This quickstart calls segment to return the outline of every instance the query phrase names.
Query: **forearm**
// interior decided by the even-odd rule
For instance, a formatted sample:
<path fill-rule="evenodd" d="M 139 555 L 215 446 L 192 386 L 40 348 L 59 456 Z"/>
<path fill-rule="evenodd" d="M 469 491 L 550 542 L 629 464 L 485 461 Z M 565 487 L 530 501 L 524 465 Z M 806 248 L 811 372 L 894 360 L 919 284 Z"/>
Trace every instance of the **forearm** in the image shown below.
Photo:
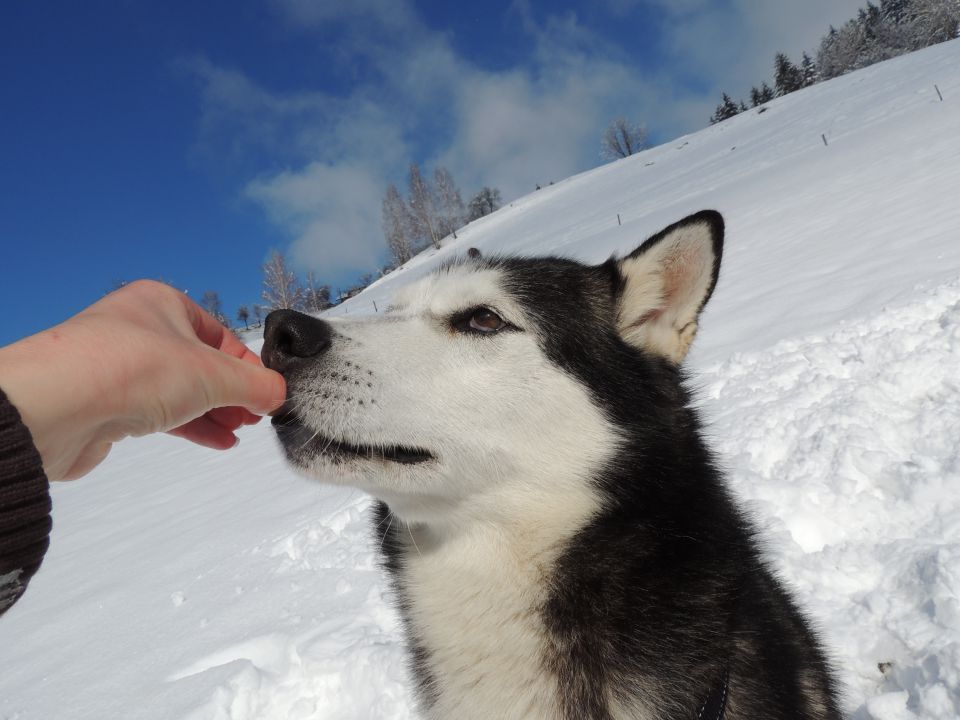
<path fill-rule="evenodd" d="M 79 476 L 98 463 L 109 449 L 109 442 L 96 442 L 103 435 L 111 414 L 110 388 L 104 386 L 104 366 L 109 360 L 103 348 L 98 349 L 96 337 L 85 331 L 84 325 L 73 320 L 0 349 L 0 386 L 28 429 L 42 462 L 45 473 L 53 481 Z"/>
<path fill-rule="evenodd" d="M 18 412 L 0 389 L 0 616 L 20 597 L 39 566 L 48 547 L 51 523 L 49 490 L 39 454 L 33 443 L 29 430 L 22 422 Z"/>

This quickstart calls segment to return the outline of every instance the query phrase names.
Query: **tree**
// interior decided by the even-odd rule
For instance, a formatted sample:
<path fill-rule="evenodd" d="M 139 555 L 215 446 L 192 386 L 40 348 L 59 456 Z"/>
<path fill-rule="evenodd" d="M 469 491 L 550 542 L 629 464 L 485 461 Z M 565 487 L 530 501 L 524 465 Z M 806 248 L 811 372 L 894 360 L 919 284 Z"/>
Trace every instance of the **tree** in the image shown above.
<path fill-rule="evenodd" d="M 306 312 L 318 313 L 330 307 L 330 289 L 329 285 L 317 285 L 313 271 L 312 270 L 307 273 L 306 280 L 306 285 L 303 289 L 304 293 L 304 298 L 303 307 Z"/>
<path fill-rule="evenodd" d="M 821 41 L 816 60 L 822 80 L 830 79 L 846 73 L 858 66 L 858 59 L 865 42 L 861 26 L 856 21 L 852 20 L 844 24 L 839 30 L 831 27 L 828 33 Z"/>
<path fill-rule="evenodd" d="M 409 187 L 409 202 L 412 236 L 415 240 L 423 244 L 431 243 L 439 249 L 441 236 L 435 221 L 436 216 L 433 193 L 429 185 L 422 176 L 419 166 L 414 162 L 410 167 L 408 183 Z"/>
<path fill-rule="evenodd" d="M 263 307 L 256 303 L 253 307 L 253 313 L 258 327 L 262 324 L 263 316 Z"/>
<path fill-rule="evenodd" d="M 816 65 L 810 56 L 807 52 L 803 52 L 800 68 L 802 86 L 807 87 L 812 85 L 819 81 Z"/>
<path fill-rule="evenodd" d="M 241 305 L 238 309 L 237 314 L 237 318 L 238 322 L 243 322 L 245 330 L 249 328 L 249 320 L 250 314 L 248 309 L 245 305 Z"/>
<path fill-rule="evenodd" d="M 636 125 L 629 123 L 625 117 L 618 117 L 607 127 L 602 136 L 600 155 L 604 160 L 614 160 L 627 157 L 641 151 L 647 147 L 647 137 L 646 128 L 642 125 Z"/>
<path fill-rule="evenodd" d="M 300 309 L 303 305 L 304 293 L 294 273 L 287 268 L 285 259 L 279 252 L 273 251 L 263 266 L 264 276 L 262 298 L 270 309 Z"/>
<path fill-rule="evenodd" d="M 386 242 L 393 259 L 398 266 L 408 261 L 413 255 L 410 235 L 411 221 L 409 209 L 394 184 L 389 184 L 382 205 L 382 226 Z"/>
<path fill-rule="evenodd" d="M 777 53 L 775 60 L 775 80 L 776 96 L 783 96 L 803 88 L 803 77 L 800 69 L 790 61 L 788 57 L 783 53 Z"/>
<path fill-rule="evenodd" d="M 741 113 L 740 107 L 744 104 L 741 101 L 740 106 L 735 102 L 724 92 L 722 95 L 722 101 L 717 107 L 710 119 L 711 124 L 715 124 Z"/>
<path fill-rule="evenodd" d="M 442 166 L 436 166 L 434 173 L 434 180 L 435 208 L 437 215 L 437 224 L 440 235 L 444 237 L 453 233 L 464 224 L 464 219 L 466 215 L 465 207 L 460 193 L 448 169 Z"/>
<path fill-rule="evenodd" d="M 501 207 L 502 202 L 500 192 L 497 188 L 484 187 L 472 197 L 468 205 L 468 223 L 492 213 Z"/>
<path fill-rule="evenodd" d="M 775 97 L 774 92 L 765 81 L 764 81 L 759 89 L 755 87 L 751 89 L 751 97 L 752 107 L 756 107 L 770 101 Z"/>
<path fill-rule="evenodd" d="M 909 4 L 911 49 L 917 49 L 956 38 L 960 35 L 960 0 L 911 0 Z"/>
<path fill-rule="evenodd" d="M 222 309 L 221 302 L 217 293 L 209 290 L 204 292 L 199 302 L 200 307 L 202 308 L 224 326 L 230 328 L 230 320 L 223 314 Z"/>

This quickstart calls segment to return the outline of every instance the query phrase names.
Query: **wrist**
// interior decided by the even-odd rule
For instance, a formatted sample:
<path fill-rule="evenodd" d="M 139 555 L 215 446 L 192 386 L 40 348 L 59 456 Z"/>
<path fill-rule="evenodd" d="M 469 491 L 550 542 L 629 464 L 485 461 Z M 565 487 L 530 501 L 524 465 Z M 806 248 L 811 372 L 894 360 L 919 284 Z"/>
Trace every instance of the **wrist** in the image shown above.
<path fill-rule="evenodd" d="M 0 349 L 0 385 L 30 432 L 48 477 L 52 480 L 64 479 L 78 476 L 97 463 L 109 451 L 110 442 L 105 438 L 111 421 L 103 399 L 106 391 L 100 380 L 100 369 L 103 364 L 102 355 L 98 359 L 94 344 L 85 339 L 82 329 L 66 323 Z"/>

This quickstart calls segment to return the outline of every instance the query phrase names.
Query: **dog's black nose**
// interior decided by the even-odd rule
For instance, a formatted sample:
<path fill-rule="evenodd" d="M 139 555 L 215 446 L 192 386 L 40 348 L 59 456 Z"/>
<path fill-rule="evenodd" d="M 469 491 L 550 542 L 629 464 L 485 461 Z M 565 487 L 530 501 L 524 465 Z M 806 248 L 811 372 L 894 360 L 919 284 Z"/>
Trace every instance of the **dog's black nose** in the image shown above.
<path fill-rule="evenodd" d="M 330 325 L 323 320 L 292 310 L 284 310 L 272 311 L 265 320 L 264 342 L 261 352 L 261 358 L 264 365 L 269 368 L 283 373 L 305 360 L 319 356 L 330 347 L 332 334 Z"/>

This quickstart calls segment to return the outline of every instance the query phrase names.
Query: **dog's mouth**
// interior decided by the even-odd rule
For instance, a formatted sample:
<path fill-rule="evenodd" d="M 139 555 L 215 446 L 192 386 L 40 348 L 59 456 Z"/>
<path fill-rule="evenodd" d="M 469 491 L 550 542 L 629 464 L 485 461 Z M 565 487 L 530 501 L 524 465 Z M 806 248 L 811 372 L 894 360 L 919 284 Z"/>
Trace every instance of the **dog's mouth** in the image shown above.
<path fill-rule="evenodd" d="M 392 444 L 363 445 L 328 437 L 314 431 L 292 410 L 283 408 L 272 419 L 272 423 L 281 441 L 288 451 L 294 450 L 299 451 L 309 450 L 334 461 L 342 461 L 353 459 L 390 462 L 409 465 L 428 462 L 436 459 L 432 453 L 421 448 Z"/>

